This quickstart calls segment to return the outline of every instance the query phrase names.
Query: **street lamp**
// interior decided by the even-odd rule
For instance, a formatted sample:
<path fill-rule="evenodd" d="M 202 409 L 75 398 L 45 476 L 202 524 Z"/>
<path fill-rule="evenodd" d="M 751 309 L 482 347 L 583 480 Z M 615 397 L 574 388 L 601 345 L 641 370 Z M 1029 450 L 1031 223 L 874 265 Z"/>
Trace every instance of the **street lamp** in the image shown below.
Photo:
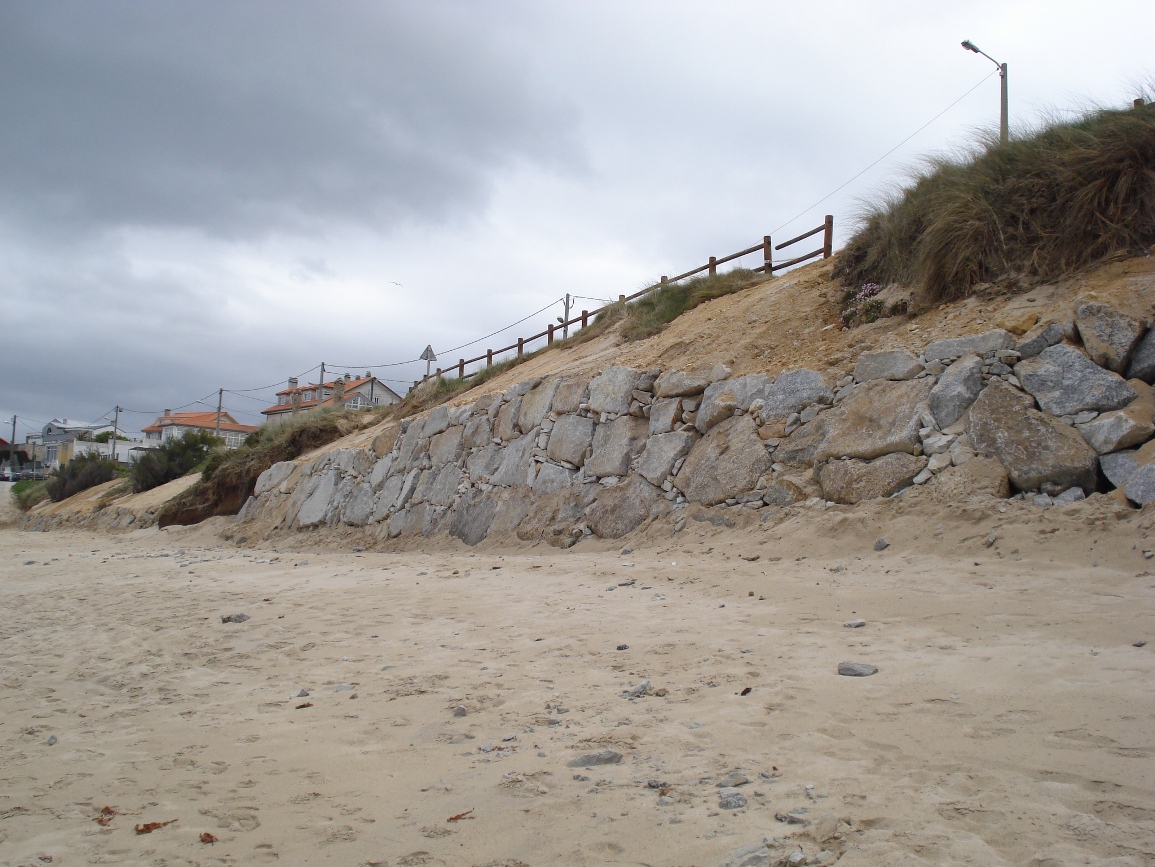
<path fill-rule="evenodd" d="M 981 55 L 992 61 L 998 67 L 1001 81 L 1000 126 L 1000 142 L 1006 144 L 1009 137 L 1008 124 L 1007 64 L 998 62 L 982 51 L 969 40 L 965 40 L 960 44 L 964 49 Z"/>

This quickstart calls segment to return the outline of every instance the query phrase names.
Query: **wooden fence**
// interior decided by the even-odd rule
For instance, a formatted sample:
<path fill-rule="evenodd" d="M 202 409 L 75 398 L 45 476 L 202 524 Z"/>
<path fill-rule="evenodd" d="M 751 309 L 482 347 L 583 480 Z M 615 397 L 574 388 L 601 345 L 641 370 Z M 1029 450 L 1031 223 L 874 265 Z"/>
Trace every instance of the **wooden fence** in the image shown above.
<path fill-rule="evenodd" d="M 631 295 L 620 295 L 616 304 L 629 303 L 676 282 L 707 272 L 710 276 L 716 275 L 718 266 L 759 251 L 763 252 L 763 264 L 750 270 L 770 274 L 819 256 L 829 258 L 832 254 L 833 230 L 833 215 L 826 215 L 824 224 L 774 246 L 771 236 L 765 235 L 761 243 L 721 258 L 711 257 L 706 264 L 674 277 L 661 276 L 660 282 Z M 547 346 L 554 342 L 557 332 L 572 325 L 579 324 L 582 329 L 588 327 L 590 319 L 614 304 L 609 304 L 594 310 L 582 310 L 580 315 L 556 325 L 552 323 L 543 331 L 528 337 L 518 338 L 516 342 L 499 349 L 487 349 L 484 354 L 468 359 L 460 359 L 456 366 L 445 369 L 439 368 L 435 372 L 414 383 L 415 387 L 426 378 L 439 378 L 455 370 L 459 379 L 470 379 L 485 367 L 466 374 L 466 366 L 484 361 L 486 368 L 493 365 L 495 357 L 516 350 L 518 358 L 524 356 L 527 345 L 545 337 Z M 809 253 L 780 262 L 774 262 L 772 253 L 798 243 L 820 233 L 824 234 L 822 247 Z"/>

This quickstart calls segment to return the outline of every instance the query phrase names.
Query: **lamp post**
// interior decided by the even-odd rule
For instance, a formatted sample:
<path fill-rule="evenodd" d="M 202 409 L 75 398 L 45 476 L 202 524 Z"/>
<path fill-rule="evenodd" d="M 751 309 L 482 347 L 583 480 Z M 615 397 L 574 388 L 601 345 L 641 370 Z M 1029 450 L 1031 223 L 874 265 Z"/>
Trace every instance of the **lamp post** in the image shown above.
<path fill-rule="evenodd" d="M 964 49 L 981 55 L 992 61 L 998 67 L 1001 81 L 1000 124 L 1000 143 L 1006 144 L 1009 138 L 1008 105 L 1007 64 L 998 62 L 977 47 L 969 40 L 965 40 L 960 44 Z"/>

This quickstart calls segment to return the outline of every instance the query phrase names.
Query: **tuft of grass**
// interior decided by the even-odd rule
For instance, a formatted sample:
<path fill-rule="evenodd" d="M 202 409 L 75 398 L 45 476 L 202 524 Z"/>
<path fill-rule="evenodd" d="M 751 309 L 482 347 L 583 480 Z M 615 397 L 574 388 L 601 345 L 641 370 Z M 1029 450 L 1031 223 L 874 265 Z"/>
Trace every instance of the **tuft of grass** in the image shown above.
<path fill-rule="evenodd" d="M 1094 110 L 1072 121 L 1053 121 L 1035 133 L 1002 144 L 987 135 L 960 158 L 931 158 L 909 186 L 863 213 L 862 226 L 842 251 L 834 274 L 848 286 L 898 283 L 911 288 L 920 307 L 970 295 L 978 284 L 1024 279 L 1028 281 L 1055 279 L 1119 252 L 1142 252 L 1155 243 L 1155 107 L 1148 105 L 1124 110 Z"/>
<path fill-rule="evenodd" d="M 735 269 L 725 273 L 696 278 L 675 284 L 668 284 L 633 302 L 626 305 L 621 317 L 625 320 L 620 331 L 627 342 L 644 339 L 660 332 L 673 320 L 704 302 L 743 290 L 764 278 L 747 269 Z"/>
<path fill-rule="evenodd" d="M 46 481 L 26 479 L 13 484 L 11 492 L 16 500 L 19 509 L 26 512 L 39 503 L 49 499 L 49 495 Z"/>

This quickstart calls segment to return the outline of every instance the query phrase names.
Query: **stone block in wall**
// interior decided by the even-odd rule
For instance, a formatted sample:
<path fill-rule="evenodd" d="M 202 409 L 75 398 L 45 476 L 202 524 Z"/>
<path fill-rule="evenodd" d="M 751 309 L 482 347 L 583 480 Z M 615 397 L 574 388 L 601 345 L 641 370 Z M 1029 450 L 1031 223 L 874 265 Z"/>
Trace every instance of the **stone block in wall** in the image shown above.
<path fill-rule="evenodd" d="M 1013 369 L 1024 390 L 1034 396 L 1042 410 L 1057 416 L 1072 415 L 1088 410 L 1104 412 L 1122 408 L 1136 398 L 1136 392 L 1118 375 L 1101 367 L 1072 346 L 1061 344 L 1047 348 L 1036 357 L 1021 361 Z"/>
<path fill-rule="evenodd" d="M 436 435 L 430 440 L 429 449 L 429 455 L 434 468 L 438 468 L 450 463 L 456 463 L 460 461 L 464 448 L 463 436 L 464 428 L 460 426 L 453 426 Z"/>
<path fill-rule="evenodd" d="M 783 507 L 787 507 L 806 498 L 806 494 L 800 486 L 788 479 L 773 479 L 763 492 L 763 502 L 768 505 Z"/>
<path fill-rule="evenodd" d="M 852 395 L 835 408 L 824 414 L 827 419 L 828 435 L 813 457 L 818 462 L 834 458 L 848 457 L 869 460 L 891 453 L 902 452 L 913 454 L 922 448 L 919 431 L 922 427 L 922 417 L 933 382 L 927 378 L 900 382 L 883 380 L 874 380 L 857 387 Z"/>
<path fill-rule="evenodd" d="M 428 439 L 445 430 L 449 427 L 449 410 L 447 406 L 443 404 L 438 406 L 431 410 L 425 421 L 422 432 L 423 436 Z"/>
<path fill-rule="evenodd" d="M 517 422 L 519 430 L 524 434 L 540 426 L 542 422 L 550 411 L 552 402 L 559 384 L 558 379 L 552 379 L 542 382 L 525 394 L 522 399 Z"/>
<path fill-rule="evenodd" d="M 822 413 L 814 420 L 795 429 L 789 437 L 782 439 L 774 453 L 774 461 L 795 468 L 807 468 L 813 466 L 817 452 L 827 437 L 829 430 L 830 413 Z"/>
<path fill-rule="evenodd" d="M 437 506 L 447 506 L 452 503 L 464 474 L 461 468 L 454 464 L 446 464 L 437 471 L 436 479 L 429 490 L 427 501 Z"/>
<path fill-rule="evenodd" d="M 292 461 L 282 461 L 274 464 L 263 472 L 258 477 L 254 490 L 254 495 L 258 497 L 279 486 L 291 476 L 297 465 Z"/>
<path fill-rule="evenodd" d="M 785 420 L 791 413 L 800 412 L 808 405 L 817 403 L 830 404 L 833 400 L 833 390 L 827 385 L 823 376 L 816 371 L 805 369 L 783 372 L 764 393 L 752 396 L 764 400 L 759 415 L 764 422 Z"/>
<path fill-rule="evenodd" d="M 568 377 L 559 381 L 557 389 L 554 393 L 551 410 L 559 416 L 568 413 L 577 413 L 585 399 L 589 384 L 589 377 Z"/>
<path fill-rule="evenodd" d="M 500 502 L 500 497 L 493 494 L 487 495 L 475 489 L 465 493 L 454 509 L 448 533 L 468 545 L 473 546 L 481 542 L 487 534 L 493 521 Z"/>
<path fill-rule="evenodd" d="M 1122 313 L 1107 305 L 1089 301 L 1080 301 L 1076 306 L 1075 323 L 1088 355 L 1099 366 L 1120 374 L 1126 371 L 1136 347 L 1146 329 L 1144 323 Z"/>
<path fill-rule="evenodd" d="M 341 515 L 342 522 L 351 526 L 361 527 L 366 525 L 372 517 L 375 503 L 375 496 L 371 485 L 367 483 L 360 483 L 354 487 L 344 505 Z"/>
<path fill-rule="evenodd" d="M 470 481 L 476 484 L 488 482 L 501 466 L 504 458 L 505 449 L 491 442 L 477 452 L 469 456 L 466 460 L 466 468 L 469 474 Z"/>
<path fill-rule="evenodd" d="M 695 433 L 688 431 L 675 431 L 652 436 L 647 440 L 638 462 L 637 471 L 643 478 L 655 485 L 660 485 L 670 474 L 675 463 L 681 458 L 687 455 L 698 438 Z"/>
<path fill-rule="evenodd" d="M 981 355 L 987 352 L 1013 348 L 1016 338 L 1010 333 L 1002 329 L 994 329 L 980 334 L 935 341 L 928 345 L 923 352 L 923 356 L 929 361 L 939 359 L 954 359 L 970 353 Z"/>
<path fill-rule="evenodd" d="M 940 430 L 947 428 L 962 418 L 983 388 L 982 369 L 984 360 L 976 354 L 967 354 L 954 362 L 948 367 L 930 393 L 928 400 L 931 411 Z"/>
<path fill-rule="evenodd" d="M 654 394 L 660 398 L 687 396 L 701 394 L 712 383 L 708 371 L 702 371 L 691 373 L 680 371 L 665 371 L 658 376 L 653 387 Z"/>
<path fill-rule="evenodd" d="M 971 407 L 967 416 L 967 432 L 975 451 L 997 458 L 1007 470 L 1011 482 L 1018 490 L 1039 490 L 1044 484 L 1062 489 L 1077 486 L 1092 492 L 1096 487 L 1098 463 L 1097 456 L 1074 428 L 1066 425 L 1052 416 L 1032 408 L 1030 398 L 1003 382 L 996 380 L 991 382 Z"/>
<path fill-rule="evenodd" d="M 394 460 L 392 454 L 387 454 L 376 462 L 370 475 L 369 482 L 375 491 L 379 491 L 384 486 L 392 471 Z"/>
<path fill-rule="evenodd" d="M 722 421 L 691 449 L 675 479 L 675 485 L 692 502 L 713 505 L 754 488 L 760 476 L 769 469 L 771 461 L 750 417 L 740 416 Z"/>
<path fill-rule="evenodd" d="M 490 479 L 491 484 L 503 486 L 525 485 L 529 484 L 529 471 L 532 464 L 533 450 L 536 439 L 536 430 L 530 434 L 523 436 L 506 446 L 500 467 L 494 472 Z"/>
<path fill-rule="evenodd" d="M 587 524 L 598 537 L 611 539 L 620 538 L 639 526 L 650 517 L 653 510 L 658 504 L 665 504 L 661 490 L 636 474 L 623 484 L 601 489 L 597 494 L 595 501 L 586 513 Z"/>
<path fill-rule="evenodd" d="M 483 448 L 491 443 L 493 436 L 493 428 L 486 414 L 475 414 L 465 423 L 463 431 L 463 444 L 468 449 Z"/>
<path fill-rule="evenodd" d="M 907 350 L 890 350 L 886 351 L 865 352 L 860 355 L 855 365 L 853 374 L 856 381 L 861 383 L 876 379 L 901 380 L 908 380 L 913 378 L 924 369 L 920 360 Z"/>
<path fill-rule="evenodd" d="M 1138 342 L 1127 371 L 1127 379 L 1139 379 L 1150 384 L 1155 382 L 1155 327 L 1148 330 L 1145 336 Z"/>
<path fill-rule="evenodd" d="M 339 477 L 339 473 L 335 470 L 329 470 L 311 478 L 300 507 L 296 515 L 296 524 L 301 527 L 311 527 L 316 526 L 324 522 L 336 489 Z"/>
<path fill-rule="evenodd" d="M 494 436 L 505 442 L 509 442 L 519 436 L 521 432 L 517 425 L 521 405 L 523 400 L 523 396 L 515 396 L 510 401 L 503 403 L 497 414 L 494 424 Z"/>
<path fill-rule="evenodd" d="M 415 423 L 410 425 L 408 429 L 402 437 L 395 465 L 395 469 L 404 471 L 412 468 L 418 464 L 428 448 L 429 439 L 423 436 L 424 425 Z"/>
<path fill-rule="evenodd" d="M 834 460 L 822 466 L 818 474 L 820 486 L 825 499 L 842 504 L 854 504 L 865 500 L 889 496 L 911 485 L 915 476 L 927 466 L 928 459 L 903 452 L 894 452 L 870 461 L 856 460 Z"/>
<path fill-rule="evenodd" d="M 681 422 L 682 404 L 681 398 L 676 397 L 670 398 L 658 398 L 652 403 L 649 418 L 649 435 L 654 436 L 672 431 Z"/>
<path fill-rule="evenodd" d="M 380 458 L 391 453 L 402 428 L 398 422 L 388 422 L 377 436 L 373 440 L 371 448 L 375 455 Z"/>
<path fill-rule="evenodd" d="M 1123 409 L 1100 414 L 1091 421 L 1076 425 L 1077 429 L 1090 446 L 1101 455 L 1142 444 L 1155 435 L 1155 424 L 1152 419 L 1155 414 L 1155 398 L 1151 386 L 1137 379 L 1128 383 L 1139 395 Z"/>
<path fill-rule="evenodd" d="M 524 519 L 516 528 L 516 536 L 523 541 L 537 541 L 544 538 L 552 544 L 562 543 L 559 547 L 568 547 L 568 543 L 576 539 L 570 532 L 575 525 L 582 520 L 584 507 L 592 501 L 592 497 L 585 496 L 584 492 L 576 488 L 567 488 L 551 493 L 540 493 L 536 491 Z M 570 538 L 559 540 L 554 537 L 565 534 Z"/>
<path fill-rule="evenodd" d="M 588 405 L 591 411 L 597 413 L 612 413 L 620 415 L 628 412 L 632 393 L 640 377 L 640 372 L 631 368 L 616 365 L 608 368 L 590 381 Z"/>
<path fill-rule="evenodd" d="M 632 458 L 644 448 L 648 432 L 648 423 L 647 419 L 626 415 L 622 415 L 607 424 L 599 425 L 593 436 L 591 456 L 584 466 L 589 471 L 600 477 L 625 475 L 629 470 Z"/>
<path fill-rule="evenodd" d="M 736 410 L 748 410 L 754 401 L 765 399 L 771 388 L 772 380 L 764 374 L 753 374 L 713 383 L 706 388 L 695 417 L 695 424 L 699 431 L 704 433 L 723 420 L 732 416 Z"/>
<path fill-rule="evenodd" d="M 977 457 L 969 459 L 962 465 L 947 468 L 933 478 L 928 487 L 937 499 L 946 502 L 958 503 L 977 496 L 986 496 L 1003 499 L 1010 496 L 1011 490 L 1007 472 L 1001 462 L 994 458 Z"/>
<path fill-rule="evenodd" d="M 551 494 L 569 487 L 573 485 L 577 475 L 576 471 L 568 470 L 555 464 L 542 463 L 531 486 L 535 494 Z"/>
<path fill-rule="evenodd" d="M 569 463 L 579 467 L 584 464 L 586 451 L 591 447 L 596 425 L 594 419 L 566 413 L 558 418 L 551 433 L 546 453 L 551 460 Z"/>

